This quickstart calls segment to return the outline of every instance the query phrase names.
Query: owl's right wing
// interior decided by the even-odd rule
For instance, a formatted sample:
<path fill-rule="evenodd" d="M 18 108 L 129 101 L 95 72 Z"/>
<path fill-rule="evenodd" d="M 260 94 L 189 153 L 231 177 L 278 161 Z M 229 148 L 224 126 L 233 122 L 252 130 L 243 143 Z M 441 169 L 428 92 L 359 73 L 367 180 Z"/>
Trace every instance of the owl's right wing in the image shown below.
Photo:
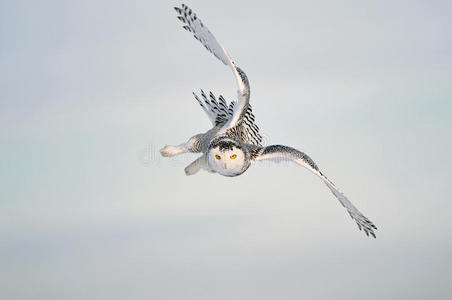
<path fill-rule="evenodd" d="M 181 8 L 176 7 L 174 8 L 178 14 L 178 19 L 184 23 L 184 29 L 192 33 L 195 38 L 202 43 L 205 48 L 226 65 L 231 68 L 235 77 L 238 87 L 238 102 L 234 105 L 232 117 L 225 122 L 220 132 L 225 132 L 227 129 L 235 127 L 245 117 L 249 104 L 250 91 L 249 82 L 244 72 L 240 68 L 236 66 L 234 62 L 223 47 L 217 41 L 214 36 L 190 8 L 183 4 Z"/>
<path fill-rule="evenodd" d="M 263 160 L 274 160 L 278 161 L 283 160 L 287 160 L 292 161 L 304 167 L 322 179 L 331 191 L 348 212 L 352 219 L 354 219 L 360 230 L 362 229 L 367 235 L 371 235 L 375 238 L 374 230 L 378 228 L 356 208 L 347 198 L 343 193 L 339 191 L 331 181 L 321 172 L 316 164 L 309 156 L 302 152 L 290 147 L 281 145 L 272 145 L 260 149 L 257 153 L 254 154 L 254 160 L 258 161 Z"/>

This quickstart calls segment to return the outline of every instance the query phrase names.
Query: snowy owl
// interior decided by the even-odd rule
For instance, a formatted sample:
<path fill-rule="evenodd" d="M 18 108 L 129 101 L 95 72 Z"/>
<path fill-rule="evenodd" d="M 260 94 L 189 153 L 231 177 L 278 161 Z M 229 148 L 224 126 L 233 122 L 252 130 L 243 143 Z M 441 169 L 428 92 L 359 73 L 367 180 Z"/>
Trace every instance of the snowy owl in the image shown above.
<path fill-rule="evenodd" d="M 248 79 L 243 70 L 238 67 L 223 47 L 217 41 L 213 35 L 190 8 L 183 4 L 181 8 L 175 7 L 179 20 L 184 23 L 183 28 L 188 31 L 210 52 L 223 63 L 231 68 L 238 86 L 238 99 L 228 105 L 225 99 L 221 96 L 217 98 L 211 93 L 207 94 L 200 90 L 200 97 L 193 92 L 194 97 L 212 122 L 213 127 L 205 133 L 198 134 L 192 137 L 186 142 L 176 146 L 166 146 L 160 150 L 162 156 L 169 157 L 187 152 L 203 154 L 197 159 L 185 168 L 185 174 L 190 175 L 197 173 L 200 169 L 230 177 L 242 174 L 256 161 L 269 160 L 286 160 L 294 162 L 304 167 L 319 177 L 328 187 L 346 209 L 351 217 L 355 220 L 360 230 L 375 237 L 376 226 L 357 209 L 335 186 L 319 169 L 317 165 L 308 155 L 289 146 L 279 145 L 262 146 L 262 139 L 249 103 L 250 95 L 250 88 Z"/>

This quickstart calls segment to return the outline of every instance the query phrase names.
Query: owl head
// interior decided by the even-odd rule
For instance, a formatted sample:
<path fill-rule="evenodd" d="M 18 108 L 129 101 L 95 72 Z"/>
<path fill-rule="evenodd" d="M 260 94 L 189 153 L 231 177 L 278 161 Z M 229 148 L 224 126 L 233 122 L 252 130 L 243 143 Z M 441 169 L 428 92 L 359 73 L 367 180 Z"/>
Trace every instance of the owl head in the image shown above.
<path fill-rule="evenodd" d="M 239 175 L 246 171 L 250 164 L 250 154 L 245 145 L 231 138 L 224 137 L 211 142 L 207 154 L 208 165 L 216 172 L 224 176 L 229 176 L 231 177 Z"/>

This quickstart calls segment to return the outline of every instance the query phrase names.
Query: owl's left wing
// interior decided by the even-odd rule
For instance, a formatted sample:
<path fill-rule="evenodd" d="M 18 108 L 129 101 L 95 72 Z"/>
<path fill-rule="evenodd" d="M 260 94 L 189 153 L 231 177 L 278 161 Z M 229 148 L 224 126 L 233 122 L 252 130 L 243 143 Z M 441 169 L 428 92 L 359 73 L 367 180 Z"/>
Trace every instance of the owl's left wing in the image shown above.
<path fill-rule="evenodd" d="M 343 193 L 339 191 L 331 181 L 325 176 L 322 173 L 314 162 L 309 156 L 302 152 L 290 147 L 281 145 L 272 145 L 260 149 L 257 153 L 254 154 L 254 160 L 258 161 L 263 160 L 273 160 L 277 161 L 286 160 L 292 161 L 304 167 L 322 179 L 331 191 L 346 209 L 351 217 L 355 220 L 360 230 L 364 230 L 367 235 L 371 234 L 374 238 L 376 237 L 374 231 L 378 228 L 356 208 L 346 197 Z"/>
<path fill-rule="evenodd" d="M 223 47 L 209 30 L 189 7 L 183 4 L 181 8 L 177 7 L 174 8 L 178 14 L 178 19 L 184 23 L 184 29 L 192 33 L 195 38 L 210 52 L 221 61 L 232 69 L 234 75 L 238 86 L 238 101 L 234 106 L 232 117 L 227 120 L 222 129 L 222 131 L 226 131 L 227 129 L 235 127 L 243 119 L 246 114 L 249 103 L 250 91 L 248 78 L 242 70 L 237 66 Z"/>

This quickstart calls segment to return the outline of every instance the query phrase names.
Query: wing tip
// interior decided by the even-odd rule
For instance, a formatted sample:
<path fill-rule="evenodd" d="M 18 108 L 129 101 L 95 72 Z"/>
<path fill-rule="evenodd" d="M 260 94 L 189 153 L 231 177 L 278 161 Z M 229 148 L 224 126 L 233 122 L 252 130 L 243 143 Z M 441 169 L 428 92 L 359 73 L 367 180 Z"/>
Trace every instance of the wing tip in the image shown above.
<path fill-rule="evenodd" d="M 376 235 L 374 231 L 374 229 L 377 230 L 376 226 L 372 224 L 372 225 L 369 226 L 363 225 L 360 226 L 358 225 L 360 228 L 361 231 L 361 226 L 363 226 L 364 231 L 367 236 L 369 237 L 370 235 L 375 239 L 376 239 Z"/>
<path fill-rule="evenodd" d="M 173 7 L 173 8 L 178 14 L 182 14 L 182 9 L 178 7 L 174 6 L 176 7 Z"/>
<path fill-rule="evenodd" d="M 374 230 L 377 230 L 377 228 L 369 219 L 362 215 L 354 216 L 349 211 L 349 213 L 352 218 L 356 223 L 360 231 L 364 231 L 365 234 L 369 237 L 370 235 L 376 238 L 376 234 L 375 234 Z"/>

